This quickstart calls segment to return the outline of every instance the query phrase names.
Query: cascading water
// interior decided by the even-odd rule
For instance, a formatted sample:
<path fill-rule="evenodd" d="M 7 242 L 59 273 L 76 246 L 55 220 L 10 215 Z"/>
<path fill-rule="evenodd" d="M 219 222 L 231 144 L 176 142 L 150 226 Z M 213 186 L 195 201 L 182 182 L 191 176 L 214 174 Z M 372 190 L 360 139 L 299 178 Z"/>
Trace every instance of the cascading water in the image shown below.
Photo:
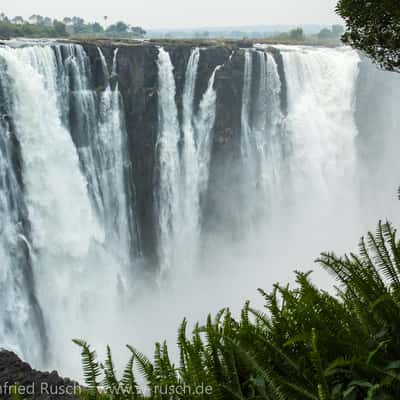
<path fill-rule="evenodd" d="M 248 49 L 245 53 L 244 73 L 243 82 L 242 109 L 241 120 L 241 152 L 243 157 L 247 159 L 251 158 L 252 149 L 251 142 L 251 116 L 250 114 L 252 97 L 251 99 L 252 91 L 252 86 L 253 80 L 252 76 L 253 70 L 253 51 Z"/>
<path fill-rule="evenodd" d="M 185 223 L 183 227 L 187 235 L 181 235 L 186 243 L 190 246 L 194 242 L 198 242 L 196 237 L 199 233 L 199 222 L 200 206 L 198 193 L 197 176 L 199 170 L 197 163 L 196 135 L 194 123 L 194 103 L 197 74 L 200 57 L 200 48 L 195 48 L 192 52 L 187 65 L 185 77 L 185 83 L 182 98 L 183 118 L 182 126 L 183 138 L 181 168 L 182 169 L 183 181 L 182 185 L 183 219 Z"/>
<path fill-rule="evenodd" d="M 287 129 L 292 133 L 291 138 L 293 146 L 292 166 L 298 171 L 298 179 L 294 183 L 297 190 L 304 194 L 304 185 L 311 189 L 311 184 L 328 193 L 328 180 L 334 176 L 343 179 L 345 175 L 351 174 L 356 161 L 355 142 L 357 131 L 354 119 L 354 104 L 359 58 L 357 54 L 349 50 L 333 51 L 329 49 L 316 51 L 305 49 L 294 51 L 283 51 L 282 55 L 285 63 L 288 91 L 288 114 Z M 313 178 L 304 183 L 301 176 L 311 176 Z"/>
<path fill-rule="evenodd" d="M 379 218 L 396 216 L 397 203 L 387 211 L 388 196 L 395 198 L 397 151 L 398 104 L 400 81 L 392 75 L 388 84 L 387 74 L 375 71 L 352 50 L 281 46 L 224 52 L 226 63 L 212 71 L 204 67 L 208 49 L 192 48 L 187 65 L 177 75 L 168 52 L 159 47 L 157 63 L 150 59 L 145 96 L 144 104 L 157 104 L 152 100 L 158 80 L 158 131 L 155 149 L 131 148 L 143 145 L 141 134 L 131 122 L 143 118 L 124 105 L 132 93 L 125 90 L 124 73 L 137 67 L 138 59 L 126 59 L 128 51 L 90 48 L 87 53 L 81 45 L 51 43 L 47 44 L 29 43 L 17 48 L 0 45 L 0 345 L 13 348 L 39 367 L 47 347 L 52 356 L 51 367 L 61 367 L 76 376 L 78 363 L 75 355 L 66 369 L 65 354 L 56 354 L 75 337 L 82 337 L 100 349 L 110 340 L 141 346 L 166 335 L 173 339 L 177 322 L 185 315 L 193 320 L 202 319 L 205 313 L 227 305 L 238 306 L 259 286 L 290 279 L 292 269 L 315 258 L 320 250 L 345 250 Z M 137 296 L 136 261 L 141 255 L 140 236 L 135 213 L 135 185 L 140 190 L 142 169 L 133 169 L 132 153 L 143 151 L 154 169 L 153 199 L 145 198 L 155 216 L 161 274 L 152 278 L 161 282 L 160 303 L 152 290 Z M 220 202 L 212 206 L 233 208 L 241 221 L 239 236 L 222 223 L 217 235 L 208 225 L 208 199 L 211 189 Z M 230 102 L 238 117 L 226 122 L 223 99 L 242 90 L 242 103 Z M 127 314 L 140 321 L 140 328 L 131 329 Z M 233 190 L 219 190 L 220 175 Z M 132 87 L 139 83 L 142 77 L 139 72 Z M 224 156 L 232 151 L 238 158 Z M 153 49 L 143 57 L 153 57 Z M 182 103 L 181 123 L 178 104 Z"/>
<path fill-rule="evenodd" d="M 285 126 L 290 143 L 291 150 L 285 161 L 288 166 L 291 191 L 291 204 L 298 216 L 303 214 L 312 226 L 313 221 L 319 226 L 324 219 L 329 218 L 340 210 L 343 223 L 347 220 L 352 220 L 359 225 L 357 211 L 359 207 L 357 180 L 357 158 L 356 139 L 358 132 L 354 117 L 356 88 L 360 59 L 357 53 L 347 49 L 316 49 L 301 48 L 294 51 L 289 49 L 282 51 L 288 90 L 288 113 Z M 307 215 L 310 208 L 314 209 L 314 216 Z M 301 218 L 298 223 L 306 223 Z M 343 186 L 349 189 L 344 191 Z"/>
<path fill-rule="evenodd" d="M 212 131 L 214 126 L 216 115 L 216 103 L 217 95 L 214 86 L 216 74 L 221 67 L 222 66 L 217 66 L 212 73 L 206 90 L 200 102 L 198 114 L 194 116 L 194 120 L 196 135 L 196 159 L 198 164 L 197 173 L 197 198 L 201 200 L 201 198 L 205 193 L 208 188 L 208 183 L 210 171 L 210 163 L 212 140 Z M 201 217 L 201 210 L 198 208 L 198 221 Z"/>
<path fill-rule="evenodd" d="M 241 226 L 245 226 L 247 231 L 251 226 L 253 216 L 253 212 L 257 206 L 257 192 L 256 194 L 258 176 L 256 164 L 257 158 L 255 143 L 255 139 L 253 135 L 252 124 L 252 109 L 253 103 L 252 99 L 253 77 L 253 49 L 249 49 L 245 51 L 243 84 L 241 119 L 240 148 L 242 160 L 241 187 L 241 197 L 246 200 L 246 205 L 240 214 L 241 218 Z M 259 101 L 263 99 L 258 98 Z"/>
<path fill-rule="evenodd" d="M 259 178 L 259 185 L 261 190 L 265 190 L 267 175 L 267 163 L 266 150 L 269 142 L 267 134 L 268 110 L 268 103 L 269 95 L 268 90 L 270 82 L 267 82 L 268 75 L 267 74 L 267 54 L 261 51 L 256 52 L 259 69 L 258 89 L 256 94 L 254 106 L 252 130 L 254 137 L 254 146 L 256 150 L 255 159 Z"/>
<path fill-rule="evenodd" d="M 250 49 L 245 51 L 242 110 L 241 115 L 241 131 L 242 179 L 243 191 L 242 195 L 246 200 L 247 205 L 243 210 L 244 225 L 248 225 L 269 213 L 272 218 L 274 204 L 279 204 L 282 199 L 280 195 L 283 180 L 282 173 L 282 148 L 284 140 L 284 132 L 282 125 L 283 119 L 280 100 L 281 90 L 281 84 L 276 62 L 272 55 L 263 51 L 257 51 Z M 258 75 L 254 74 L 257 66 Z"/>
<path fill-rule="evenodd" d="M 57 106 L 56 73 L 56 63 L 52 48 L 36 48 L 16 49 L 0 48 L 0 56 L 6 64 L 6 72 L 11 91 L 13 108 L 12 113 L 16 135 L 20 143 L 24 169 L 23 180 L 26 192 L 26 199 L 29 217 L 32 227 L 33 246 L 35 251 L 34 271 L 37 278 L 38 297 L 41 305 L 50 306 L 58 315 L 54 320 L 61 323 L 64 308 L 65 296 L 69 297 L 73 283 L 70 269 L 81 268 L 76 261 L 88 253 L 92 240 L 102 240 L 102 233 L 92 211 L 84 178 L 79 168 L 78 155 L 67 130 L 62 124 Z M 46 53 L 38 56 L 43 64 L 36 63 L 35 52 Z M 47 62 L 46 68 L 41 67 Z M 56 334 L 51 329 L 50 334 Z"/>
<path fill-rule="evenodd" d="M 160 47 L 158 58 L 159 84 L 159 134 L 157 142 L 157 153 L 159 164 L 158 168 L 159 178 L 159 186 L 155 194 L 159 222 L 160 262 L 161 273 L 169 271 L 174 263 L 177 235 L 180 225 L 180 213 L 181 209 L 180 198 L 180 160 L 178 144 L 180 139 L 180 129 L 178 119 L 178 114 L 175 99 L 176 89 L 173 71 L 173 67 L 169 53 Z"/>
<path fill-rule="evenodd" d="M 36 299 L 35 288 L 31 262 L 31 250 L 29 242 L 29 231 L 26 206 L 23 196 L 20 178 L 16 172 L 18 168 L 17 159 L 18 149 L 8 120 L 11 105 L 6 102 L 0 105 L 0 258 L 1 262 L 0 275 L 0 302 L 1 306 L 0 317 L 0 347 L 12 349 L 26 354 L 30 353 L 35 360 L 43 360 L 47 342 L 44 330 L 42 314 Z M 4 66 L 0 59 L 0 98 L 7 99 L 9 89 L 6 85 Z"/>
<path fill-rule="evenodd" d="M 129 205 L 133 200 L 133 194 L 126 183 L 128 174 L 131 167 L 127 154 L 125 119 L 117 83 L 112 89 L 111 80 L 115 75 L 117 67 L 117 60 L 118 48 L 114 53 L 112 69 L 110 73 L 103 53 L 98 49 L 103 71 L 105 86 L 105 90 L 97 94 L 91 86 L 93 80 L 87 56 L 81 46 L 67 46 L 68 51 L 65 61 L 61 61 L 62 80 L 70 85 L 62 90 L 71 100 L 72 122 L 71 130 L 77 146 L 83 171 L 89 184 L 89 191 L 93 205 L 97 212 L 98 217 L 104 224 L 105 238 L 111 250 L 123 265 L 128 266 L 131 256 L 139 253 L 137 232 L 134 213 Z M 64 114 L 69 115 L 68 105 Z"/>
<path fill-rule="evenodd" d="M 349 223 L 352 227 L 342 237 L 342 243 L 349 243 L 356 238 L 355 232 L 361 232 L 356 140 L 358 132 L 354 117 L 356 88 L 360 59 L 356 52 L 348 49 L 318 49 L 286 46 L 278 47 L 282 60 L 284 76 L 279 76 L 275 57 L 260 46 L 257 50 L 247 50 L 245 56 L 241 138 L 242 160 L 244 167 L 243 184 L 249 212 L 259 229 L 257 235 L 263 239 L 272 259 L 278 257 L 287 241 L 295 242 L 305 229 L 311 232 L 320 232 L 330 225 L 331 229 L 325 236 L 321 234 L 313 240 L 323 248 L 328 246 L 332 235 L 341 226 Z M 285 79 L 287 108 L 284 112 L 281 102 L 282 79 Z M 298 253 L 307 253 L 304 244 Z M 251 84 L 256 79 L 257 85 Z"/>
<path fill-rule="evenodd" d="M 197 73 L 200 55 L 200 50 L 196 47 L 192 52 L 186 69 L 185 84 L 183 94 L 183 138 L 181 164 L 181 168 L 183 175 L 183 183 L 181 195 L 184 204 L 182 220 L 184 223 L 181 228 L 181 242 L 186 242 L 185 260 L 188 265 L 193 265 L 196 261 L 198 254 L 201 231 L 201 222 L 202 216 L 201 203 L 202 197 L 206 192 L 208 185 L 212 137 L 211 135 L 215 120 L 216 94 L 214 87 L 216 73 L 220 67 L 216 67 L 209 80 L 207 88 L 200 102 L 197 113 L 194 112 L 194 104 Z"/>
<path fill-rule="evenodd" d="M 117 82 L 114 89 L 111 88 L 110 76 L 105 58 L 99 48 L 107 85 L 105 91 L 100 95 L 99 116 L 99 127 L 98 131 L 93 132 L 91 149 L 95 149 L 96 153 L 97 169 L 96 175 L 100 180 L 100 185 L 103 201 L 103 219 L 106 225 L 106 231 L 109 236 L 108 240 L 113 244 L 115 253 L 119 254 L 124 264 L 128 266 L 130 259 L 130 251 L 137 246 L 138 238 L 135 234 L 132 239 L 132 232 L 136 233 L 134 214 L 128 204 L 133 204 L 133 195 L 126 184 L 127 173 L 126 169 L 131 166 L 127 154 L 127 141 L 123 110 L 120 105 L 121 100 Z M 118 48 L 114 53 L 113 64 L 111 72 L 111 77 L 116 75 Z"/>
<path fill-rule="evenodd" d="M 131 167 L 126 155 L 126 132 L 123 112 L 120 106 L 120 96 L 117 84 L 112 90 L 109 75 L 105 76 L 107 87 L 98 96 L 91 86 L 91 77 L 87 57 L 81 46 L 43 46 L 37 45 L 20 48 L 0 47 L 0 59 L 4 69 L 1 74 L 1 83 L 8 87 L 9 112 L 20 148 L 23 172 L 23 180 L 27 211 L 25 217 L 33 228 L 30 237 L 16 230 L 21 224 L 23 205 L 14 202 L 23 197 L 17 193 L 19 187 L 11 170 L 8 150 L 10 133 L 7 121 L 2 122 L 1 138 L 4 143 L 0 157 L 8 167 L 1 170 L 9 184 L 2 194 L 7 193 L 9 198 L 4 197 L 4 225 L 9 231 L 8 236 L 2 235 L 2 245 L 12 241 L 20 247 L 19 258 L 14 256 L 14 264 L 25 254 L 29 262 L 32 258 L 33 272 L 29 275 L 29 263 L 23 268 L 12 264 L 3 271 L 2 284 L 19 279 L 19 284 L 10 285 L 14 292 L 9 292 L 9 301 L 14 301 L 19 311 L 10 325 L 7 321 L 12 308 L 4 309 L 3 322 L 10 332 L 15 331 L 16 349 L 26 357 L 29 344 L 41 333 L 44 339 L 36 343 L 46 342 L 39 305 L 44 313 L 46 329 L 50 339 L 50 348 L 57 348 L 57 343 L 65 343 L 81 332 L 74 330 L 88 323 L 87 335 L 96 330 L 98 315 L 96 309 L 103 300 L 103 311 L 110 312 L 117 307 L 134 273 L 134 258 L 138 253 L 131 250 L 139 245 L 131 232 L 136 232 L 132 195 L 126 182 L 126 175 Z M 22 328 L 26 329 L 33 325 L 29 340 L 23 338 Z M 30 349 L 29 359 L 39 361 Z M 101 294 L 104 289 L 109 293 L 107 301 Z M 115 52 L 113 70 L 115 74 L 117 52 Z M 37 346 L 37 353 L 45 353 Z M 37 312 L 30 311 L 36 304 Z M 34 298 L 36 289 L 38 304 Z M 17 208 L 12 213 L 10 207 Z"/>
<path fill-rule="evenodd" d="M 181 128 L 178 121 L 178 114 L 175 98 L 176 89 L 172 63 L 169 55 L 162 47 L 159 52 L 159 96 L 160 100 L 159 113 L 160 130 L 158 143 L 160 170 L 160 186 L 158 190 L 158 213 L 160 225 L 161 259 L 162 270 L 168 270 L 175 264 L 179 265 L 183 263 L 187 266 L 192 267 L 196 261 L 201 231 L 201 198 L 207 188 L 211 150 L 211 133 L 215 122 L 216 94 L 214 87 L 215 75 L 220 67 L 216 67 L 209 80 L 207 88 L 199 104 L 198 113 L 194 112 L 195 89 L 200 56 L 200 48 L 193 48 L 186 69 L 182 101 L 183 115 Z M 179 141 L 182 135 L 182 148 L 179 152 Z"/>
<path fill-rule="evenodd" d="M 282 130 L 283 116 L 281 100 L 281 93 L 282 87 L 277 64 L 274 58 L 271 54 L 266 54 L 268 67 L 266 72 L 267 76 L 265 81 L 267 98 L 266 102 L 267 108 L 267 124 L 269 133 L 268 137 L 267 156 L 268 162 L 264 165 L 268 172 L 263 169 L 263 175 L 267 180 L 268 192 L 270 196 L 268 204 L 280 203 L 284 184 L 282 166 L 284 154 L 284 148 L 281 144 L 283 140 L 281 136 L 286 132 Z"/>

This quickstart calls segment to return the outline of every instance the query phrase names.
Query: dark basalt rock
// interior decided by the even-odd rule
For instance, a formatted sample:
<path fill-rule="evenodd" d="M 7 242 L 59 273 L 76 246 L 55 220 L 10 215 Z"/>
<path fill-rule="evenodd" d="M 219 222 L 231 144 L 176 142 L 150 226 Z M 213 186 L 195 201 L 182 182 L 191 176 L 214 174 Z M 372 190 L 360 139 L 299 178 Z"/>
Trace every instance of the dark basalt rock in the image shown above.
<path fill-rule="evenodd" d="M 158 116 L 157 81 L 158 77 L 157 60 L 158 51 L 156 47 L 145 44 L 139 45 L 132 43 L 128 45 L 112 41 L 84 41 L 81 42 L 89 58 L 91 70 L 96 90 L 103 90 L 105 84 L 103 68 L 98 49 L 99 46 L 107 62 L 109 71 L 111 71 L 115 49 L 118 48 L 117 63 L 117 76 L 112 78 L 112 85 L 118 84 L 123 102 L 128 139 L 128 152 L 130 162 L 128 184 L 131 192 L 136 194 L 132 208 L 136 208 L 137 222 L 138 237 L 141 243 L 137 244 L 141 249 L 148 265 L 153 266 L 157 265 L 155 246 L 156 238 L 154 215 L 153 196 L 155 157 L 155 145 L 157 136 Z"/>
<path fill-rule="evenodd" d="M 156 227 L 154 211 L 154 200 L 153 196 L 156 162 L 156 156 L 155 152 L 158 127 L 158 70 L 157 65 L 158 49 L 152 46 L 121 47 L 118 54 L 118 81 L 125 108 L 126 125 L 128 136 L 128 149 L 132 166 L 132 174 L 136 191 L 136 209 L 141 240 L 141 246 L 143 253 L 151 266 L 156 266 Z"/>
<path fill-rule="evenodd" d="M 216 66 L 223 66 L 216 75 L 215 86 L 217 93 L 217 112 L 213 142 L 209 194 L 202 202 L 206 210 L 212 214 L 225 210 L 213 197 L 213 193 L 219 193 L 226 190 L 228 196 L 232 189 L 232 184 L 235 180 L 234 175 L 228 179 L 225 175 L 232 170 L 228 167 L 237 157 L 240 131 L 241 96 L 242 92 L 244 59 L 243 52 L 239 47 L 239 43 L 201 45 L 201 43 L 165 41 L 166 42 L 118 43 L 112 41 L 92 42 L 81 43 L 89 57 L 95 84 L 100 87 L 104 81 L 102 66 L 97 47 L 101 48 L 110 69 L 115 48 L 119 48 L 118 55 L 117 78 L 123 101 L 128 135 L 128 148 L 132 169 L 132 184 L 135 188 L 135 204 L 141 241 L 141 247 L 149 268 L 158 266 L 157 253 L 157 230 L 154 209 L 154 190 L 158 174 L 157 169 L 156 144 L 158 132 L 158 46 L 163 46 L 169 53 L 173 64 L 176 84 L 176 100 L 179 118 L 182 119 L 182 95 L 187 63 L 193 48 L 199 46 L 201 50 L 194 103 L 196 111 L 207 87 L 210 77 Z"/>
<path fill-rule="evenodd" d="M 176 101 L 179 118 L 182 119 L 182 97 L 187 63 L 193 47 L 199 47 L 201 52 L 195 91 L 194 108 L 196 112 L 202 97 L 207 88 L 210 77 L 216 66 L 221 65 L 215 80 L 215 88 L 217 92 L 216 119 L 214 128 L 208 192 L 201 201 L 204 212 L 204 228 L 212 233 L 230 232 L 240 232 L 241 223 L 237 210 L 240 205 L 240 140 L 242 99 L 245 49 L 253 45 L 251 41 L 228 42 L 170 41 L 119 42 L 103 40 L 104 41 L 80 41 L 89 57 L 95 86 L 101 88 L 104 83 L 104 76 L 97 46 L 100 47 L 111 70 L 114 50 L 119 47 L 118 56 L 117 80 L 123 100 L 128 138 L 128 149 L 131 166 L 131 174 L 128 182 L 134 189 L 138 228 L 146 269 L 150 270 L 158 266 L 157 245 L 157 228 L 154 207 L 154 191 L 157 184 L 158 170 L 156 148 L 158 133 L 158 47 L 162 46 L 169 52 L 174 69 L 176 85 Z M 287 93 L 284 67 L 282 57 L 278 49 L 270 47 L 266 50 L 271 53 L 276 60 L 282 84 L 281 98 L 282 110 L 286 114 L 287 104 Z M 258 83 L 257 78 L 258 59 L 254 53 L 254 69 L 253 90 L 257 90 Z"/>
<path fill-rule="evenodd" d="M 242 99 L 244 72 L 244 50 L 237 50 L 233 54 L 218 72 L 216 78 L 217 101 L 216 106 L 216 119 L 214 129 L 214 136 L 210 168 L 210 176 L 207 197 L 203 202 L 206 216 L 205 221 L 205 229 L 210 232 L 221 234 L 228 231 L 233 233 L 240 230 L 240 223 L 237 219 L 237 206 L 235 199 L 238 199 L 238 183 L 240 179 L 240 144 Z"/>
<path fill-rule="evenodd" d="M 79 385 L 71 380 L 61 378 L 56 371 L 50 373 L 37 371 L 31 368 L 30 365 L 24 362 L 15 354 L 9 351 L 2 350 L 0 353 L 0 398 L 5 399 L 10 399 L 12 391 L 10 387 L 14 386 L 21 398 L 27 398 L 37 400 L 54 400 L 58 399 L 73 400 L 79 399 L 74 393 L 79 393 Z"/>

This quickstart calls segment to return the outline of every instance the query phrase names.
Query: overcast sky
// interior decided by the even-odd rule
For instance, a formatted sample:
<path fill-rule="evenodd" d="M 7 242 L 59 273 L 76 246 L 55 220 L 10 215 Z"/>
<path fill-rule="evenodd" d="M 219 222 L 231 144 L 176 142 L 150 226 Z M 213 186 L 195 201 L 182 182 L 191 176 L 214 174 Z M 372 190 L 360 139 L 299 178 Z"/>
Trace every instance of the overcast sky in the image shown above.
<path fill-rule="evenodd" d="M 0 0 L 0 10 L 11 16 L 21 15 L 26 18 L 33 14 L 38 14 L 58 18 L 75 15 L 83 17 L 89 21 L 101 21 L 106 14 L 112 22 L 121 18 L 130 24 L 143 26 L 145 28 L 171 28 L 204 27 L 240 26 L 251 25 L 304 24 L 329 24 L 341 22 L 334 12 L 335 5 L 338 0 L 163 0 L 52 0 Z"/>

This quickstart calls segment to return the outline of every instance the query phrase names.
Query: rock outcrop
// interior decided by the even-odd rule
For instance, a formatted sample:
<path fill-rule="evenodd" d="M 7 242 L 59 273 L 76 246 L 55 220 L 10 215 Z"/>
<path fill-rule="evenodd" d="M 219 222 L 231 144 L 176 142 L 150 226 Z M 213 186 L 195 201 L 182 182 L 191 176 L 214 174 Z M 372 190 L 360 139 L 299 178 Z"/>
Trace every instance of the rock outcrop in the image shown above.
<path fill-rule="evenodd" d="M 61 378 L 56 371 L 50 373 L 37 371 L 31 368 L 30 365 L 24 362 L 15 354 L 9 351 L 2 350 L 0 353 L 0 399 L 10 399 L 13 392 L 16 391 L 20 398 L 27 398 L 35 400 L 57 400 L 61 399 L 68 400 L 76 400 L 79 398 L 74 394 L 79 392 L 79 385 L 71 380 Z"/>

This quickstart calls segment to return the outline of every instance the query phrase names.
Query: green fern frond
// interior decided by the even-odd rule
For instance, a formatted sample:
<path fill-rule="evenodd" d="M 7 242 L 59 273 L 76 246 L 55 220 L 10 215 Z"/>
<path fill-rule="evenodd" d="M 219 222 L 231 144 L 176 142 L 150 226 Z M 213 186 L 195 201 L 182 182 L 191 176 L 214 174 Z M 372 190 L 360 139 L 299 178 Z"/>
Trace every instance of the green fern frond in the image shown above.
<path fill-rule="evenodd" d="M 122 378 L 120 382 L 120 386 L 123 388 L 126 395 L 125 397 L 129 399 L 134 399 L 138 398 L 139 388 L 137 382 L 136 382 L 133 370 L 135 357 L 132 355 L 129 360 L 124 370 Z"/>
<path fill-rule="evenodd" d="M 156 383 L 156 382 L 154 374 L 154 369 L 153 365 L 150 361 L 144 354 L 137 350 L 133 347 L 129 345 L 127 345 L 127 347 L 133 355 L 134 356 L 138 363 L 138 367 L 139 371 L 143 377 L 147 380 L 148 384 L 153 388 Z"/>
<path fill-rule="evenodd" d="M 110 347 L 107 344 L 106 353 L 106 358 L 104 366 L 104 377 L 103 384 L 106 391 L 113 392 L 115 388 L 118 388 L 119 384 L 117 377 L 116 379 L 116 374 L 111 351 Z"/>
<path fill-rule="evenodd" d="M 88 387 L 89 394 L 94 398 L 98 397 L 100 385 L 98 379 L 101 375 L 101 371 L 100 364 L 96 361 L 97 357 L 96 352 L 91 350 L 89 345 L 84 341 L 78 339 L 74 339 L 73 342 L 81 348 L 81 355 L 85 382 Z"/>
<path fill-rule="evenodd" d="M 322 361 L 318 347 L 318 340 L 317 333 L 315 329 L 313 329 L 311 335 L 311 349 L 310 358 L 312 362 L 316 375 L 318 379 L 318 396 L 319 400 L 329 400 L 330 396 L 328 386 L 322 365 Z"/>

